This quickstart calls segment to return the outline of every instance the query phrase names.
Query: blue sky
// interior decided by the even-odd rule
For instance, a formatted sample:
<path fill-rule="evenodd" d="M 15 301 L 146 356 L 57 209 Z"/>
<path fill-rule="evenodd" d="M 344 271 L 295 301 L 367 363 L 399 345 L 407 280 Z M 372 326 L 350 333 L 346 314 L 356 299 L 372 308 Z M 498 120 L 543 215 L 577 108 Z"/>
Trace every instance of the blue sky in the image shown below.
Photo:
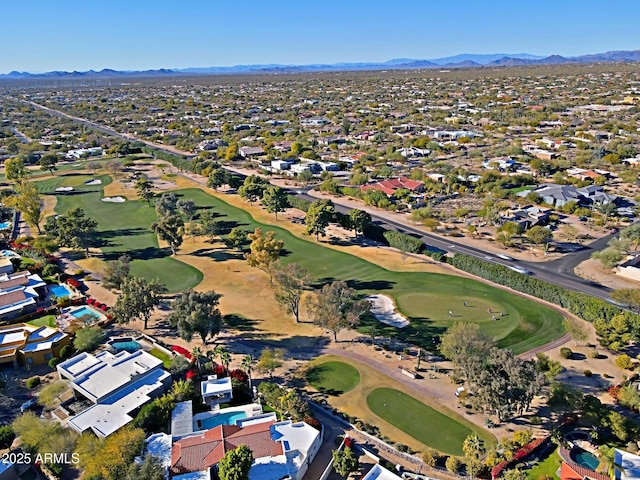
<path fill-rule="evenodd" d="M 427 59 L 466 53 L 528 53 L 540 55 L 559 54 L 567 56 L 616 50 L 640 50 L 640 31 L 637 26 L 640 15 L 640 1 L 636 0 L 401 0 L 186 0 L 0 0 L 3 22 L 0 31 L 0 74 L 14 70 L 36 72 L 55 70 L 186 68 L 246 64 L 294 64 L 383 61 L 395 58 Z"/>

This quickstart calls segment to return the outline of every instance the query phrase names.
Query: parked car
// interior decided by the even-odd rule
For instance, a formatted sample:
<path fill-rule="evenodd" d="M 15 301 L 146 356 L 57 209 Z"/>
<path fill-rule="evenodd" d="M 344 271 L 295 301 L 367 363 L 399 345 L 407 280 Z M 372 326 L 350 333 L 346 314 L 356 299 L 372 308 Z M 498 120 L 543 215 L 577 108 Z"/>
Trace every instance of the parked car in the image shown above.
<path fill-rule="evenodd" d="M 21 413 L 23 413 L 34 408 L 38 405 L 37 401 L 37 397 L 34 396 L 21 405 L 20 409 Z"/>

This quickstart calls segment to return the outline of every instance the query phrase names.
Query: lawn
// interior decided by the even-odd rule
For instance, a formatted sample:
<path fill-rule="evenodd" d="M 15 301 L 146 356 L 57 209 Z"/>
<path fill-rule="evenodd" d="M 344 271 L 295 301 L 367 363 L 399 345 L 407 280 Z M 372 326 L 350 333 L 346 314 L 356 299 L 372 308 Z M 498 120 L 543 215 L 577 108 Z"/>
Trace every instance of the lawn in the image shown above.
<path fill-rule="evenodd" d="M 55 319 L 55 315 L 46 315 L 44 316 L 43 316 L 27 322 L 28 324 L 36 326 L 41 326 L 56 327 Z"/>
<path fill-rule="evenodd" d="M 544 475 L 557 479 L 556 472 L 561 467 L 561 460 L 557 452 L 557 447 L 555 448 L 548 448 L 547 451 L 550 452 L 547 456 L 531 469 L 526 472 L 528 480 L 537 480 Z"/>
<path fill-rule="evenodd" d="M 471 429 L 457 422 L 451 418 L 435 410 L 409 395 L 391 388 L 379 388 L 372 391 L 367 397 L 367 405 L 372 412 L 422 443 L 449 455 L 463 456 L 462 444 L 467 436 L 473 433 Z"/>
<path fill-rule="evenodd" d="M 372 324 L 376 326 L 377 334 L 398 337 L 427 348 L 433 345 L 432 338 L 441 335 L 455 320 L 466 320 L 479 322 L 483 330 L 494 338 L 499 346 L 511 348 L 515 353 L 522 353 L 559 337 L 565 333 L 561 314 L 533 301 L 512 293 L 469 278 L 423 272 L 400 272 L 388 270 L 356 256 L 329 248 L 296 236 L 284 228 L 255 221 L 250 214 L 198 189 L 182 189 L 174 192 L 179 196 L 192 199 L 202 209 L 211 207 L 224 227 L 223 235 L 236 226 L 252 232 L 257 226 L 266 231 L 274 231 L 277 238 L 284 240 L 283 263 L 297 262 L 307 270 L 315 281 L 315 287 L 332 280 L 343 280 L 362 294 L 383 293 L 394 298 L 399 310 L 410 319 L 411 325 L 401 329 L 383 325 L 372 317 L 363 319 L 360 326 L 361 332 L 368 332 Z M 219 261 L 215 252 L 210 253 L 202 252 L 201 257 Z M 487 313 L 489 306 L 495 312 L 496 320 L 492 318 L 494 313 Z M 448 314 L 449 310 L 454 314 L 451 318 Z M 463 302 L 467 302 L 467 307 L 463 307 Z"/>
<path fill-rule="evenodd" d="M 103 194 L 103 186 L 111 183 L 111 177 L 107 175 L 94 176 L 90 175 L 68 174 L 37 182 L 38 190 L 45 194 L 55 194 L 55 189 L 61 186 L 73 186 L 75 191 L 57 195 L 56 213 L 63 213 L 74 207 L 82 207 L 87 216 L 98 221 L 98 237 L 105 260 L 114 260 L 125 253 L 132 258 L 131 267 L 132 275 L 151 279 L 158 278 L 172 292 L 179 292 L 193 287 L 199 283 L 203 277 L 200 271 L 172 257 L 169 248 L 159 248 L 157 237 L 148 227 L 157 220 L 156 211 L 145 203 L 134 201 L 127 201 L 123 203 L 114 203 L 102 202 Z M 96 178 L 102 179 L 102 185 L 88 186 L 84 182 Z"/>
<path fill-rule="evenodd" d="M 347 363 L 335 361 L 322 363 L 316 365 L 307 371 L 306 378 L 310 385 L 320 392 L 326 393 L 332 395 L 339 395 L 351 391 L 357 386 L 360 381 L 360 375 L 357 369 Z"/>
<path fill-rule="evenodd" d="M 160 350 L 156 348 L 152 348 L 149 352 L 151 355 L 159 359 L 163 362 L 164 367 L 167 369 L 171 366 L 172 360 L 171 356 Z"/>

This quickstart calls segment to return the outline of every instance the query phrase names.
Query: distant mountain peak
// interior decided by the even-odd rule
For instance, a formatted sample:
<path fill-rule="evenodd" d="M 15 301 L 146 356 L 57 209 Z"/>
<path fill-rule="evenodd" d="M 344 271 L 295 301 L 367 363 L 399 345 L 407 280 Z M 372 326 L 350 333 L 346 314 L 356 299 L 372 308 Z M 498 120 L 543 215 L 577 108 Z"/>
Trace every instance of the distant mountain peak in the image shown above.
<path fill-rule="evenodd" d="M 173 69 L 162 68 L 153 70 L 137 71 L 122 71 L 106 68 L 99 71 L 91 70 L 80 72 L 53 71 L 45 73 L 35 73 L 12 71 L 7 74 L 0 74 L 0 79 L 77 78 L 124 77 L 146 77 L 180 75 L 207 75 L 265 73 L 294 73 L 334 71 L 399 70 L 445 68 L 470 68 L 486 66 L 509 66 L 574 63 L 619 62 L 640 62 L 640 49 L 630 51 L 614 51 L 570 57 L 554 54 L 545 57 L 526 53 L 512 54 L 463 54 L 433 59 L 420 59 L 398 58 L 382 62 L 364 62 L 325 64 L 287 65 L 272 64 L 250 65 L 238 65 L 230 67 L 216 67 Z"/>

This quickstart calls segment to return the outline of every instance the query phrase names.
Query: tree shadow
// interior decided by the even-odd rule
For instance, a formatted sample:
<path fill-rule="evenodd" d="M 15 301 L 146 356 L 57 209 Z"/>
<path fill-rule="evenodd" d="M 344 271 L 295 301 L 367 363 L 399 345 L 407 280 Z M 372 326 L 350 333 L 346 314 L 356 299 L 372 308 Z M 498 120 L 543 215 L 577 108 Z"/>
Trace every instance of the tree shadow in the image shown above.
<path fill-rule="evenodd" d="M 364 290 L 387 290 L 392 289 L 396 282 L 392 282 L 385 280 L 373 280 L 369 281 L 355 280 L 353 279 L 346 282 L 349 287 L 359 291 Z"/>
<path fill-rule="evenodd" d="M 240 252 L 235 253 L 224 249 L 218 249 L 214 248 L 206 249 L 202 248 L 191 253 L 193 255 L 199 257 L 203 257 L 210 258 L 218 262 L 222 262 L 230 260 L 244 260 L 244 255 Z"/>
<path fill-rule="evenodd" d="M 255 328 L 259 321 L 257 320 L 247 318 L 239 314 L 235 314 L 227 314 L 223 316 L 223 323 L 226 327 L 237 330 L 241 332 L 253 332 L 257 330 Z"/>

